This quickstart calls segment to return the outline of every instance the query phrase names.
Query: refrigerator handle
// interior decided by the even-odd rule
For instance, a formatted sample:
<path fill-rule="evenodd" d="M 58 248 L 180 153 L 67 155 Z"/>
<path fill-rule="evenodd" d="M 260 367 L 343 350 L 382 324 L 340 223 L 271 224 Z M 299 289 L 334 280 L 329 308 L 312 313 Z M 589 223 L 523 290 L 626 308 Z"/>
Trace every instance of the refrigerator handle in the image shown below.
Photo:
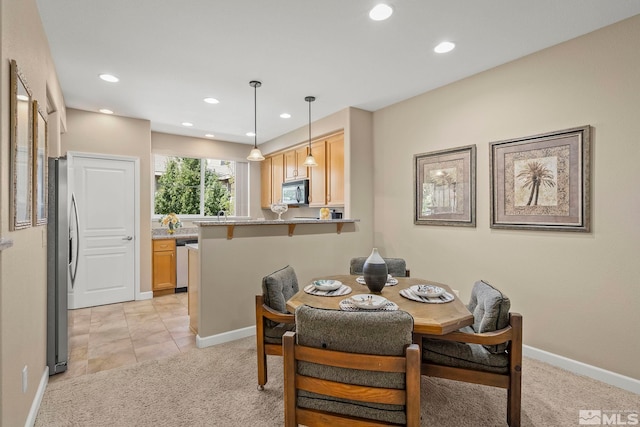
<path fill-rule="evenodd" d="M 72 193 L 71 198 L 75 222 L 75 257 L 73 257 L 73 251 L 71 250 L 72 255 L 70 261 L 71 285 L 73 289 L 77 271 L 78 267 L 79 235 L 79 220 L 77 204 L 74 193 Z M 74 241 L 74 237 L 72 237 L 70 232 L 70 239 Z"/>

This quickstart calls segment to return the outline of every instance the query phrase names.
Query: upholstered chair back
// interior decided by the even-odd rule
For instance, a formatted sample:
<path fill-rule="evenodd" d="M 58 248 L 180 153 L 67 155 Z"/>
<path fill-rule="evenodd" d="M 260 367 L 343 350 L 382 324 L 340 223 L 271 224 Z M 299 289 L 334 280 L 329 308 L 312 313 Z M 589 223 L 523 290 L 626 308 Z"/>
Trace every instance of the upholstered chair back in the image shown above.
<path fill-rule="evenodd" d="M 351 312 L 319 309 L 301 305 L 295 311 L 297 344 L 305 346 L 353 353 L 400 356 L 404 355 L 405 348 L 412 343 L 413 318 L 407 313 L 402 311 L 368 312 Z M 403 424 L 407 423 L 404 406 L 384 404 L 372 404 L 364 405 L 360 402 L 335 398 L 329 399 L 325 396 L 300 390 L 298 394 L 298 407 L 321 410 Z M 401 389 L 405 388 L 405 373 L 375 372 L 320 365 L 307 362 L 298 362 L 298 373 L 307 376 L 345 383 Z"/>
<path fill-rule="evenodd" d="M 296 274 L 292 266 L 287 266 L 264 277 L 262 282 L 262 286 L 264 301 L 266 305 L 275 310 L 282 313 L 288 313 L 285 302 L 298 292 L 299 288 Z M 272 327 L 276 326 L 275 322 L 267 320 L 267 326 Z"/>
<path fill-rule="evenodd" d="M 493 332 L 505 328 L 509 323 L 509 318 L 510 302 L 509 298 L 500 291 L 484 281 L 478 281 L 473 285 L 470 301 L 468 305 L 468 310 L 474 315 L 474 321 L 472 328 L 475 333 Z M 497 345 L 485 345 L 484 347 L 490 352 L 496 354 L 504 352 L 506 348 L 507 343 Z"/>
<path fill-rule="evenodd" d="M 404 259 L 400 258 L 383 258 L 383 259 L 387 265 L 388 273 L 395 277 L 408 277 L 407 272 L 406 263 Z M 367 257 L 355 257 L 350 260 L 350 274 L 355 275 L 363 275 L 363 267 Z"/>

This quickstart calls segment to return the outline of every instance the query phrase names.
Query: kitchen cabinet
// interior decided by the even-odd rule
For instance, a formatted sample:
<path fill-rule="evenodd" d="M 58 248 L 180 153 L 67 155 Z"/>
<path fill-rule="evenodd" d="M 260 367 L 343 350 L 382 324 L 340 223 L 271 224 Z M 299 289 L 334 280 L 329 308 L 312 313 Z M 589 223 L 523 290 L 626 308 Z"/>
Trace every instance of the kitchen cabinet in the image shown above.
<path fill-rule="evenodd" d="M 279 154 L 271 157 L 272 166 L 271 169 L 271 183 L 272 203 L 278 203 L 282 198 L 282 184 L 284 181 L 284 154 Z"/>
<path fill-rule="evenodd" d="M 273 202 L 272 195 L 273 190 L 272 177 L 272 158 L 267 156 L 261 164 L 261 208 L 265 209 L 269 209 Z"/>
<path fill-rule="evenodd" d="M 313 142 L 311 145 L 311 153 L 319 166 L 309 168 L 309 207 L 321 207 L 326 205 L 326 141 L 324 140 Z"/>
<path fill-rule="evenodd" d="M 309 207 L 316 207 L 330 206 L 339 207 L 344 206 L 344 132 L 315 140 L 311 145 L 311 152 L 319 166 L 308 168 L 303 165 L 308 152 L 308 145 L 298 147 L 266 158 L 261 167 L 261 207 L 268 210 L 271 204 L 279 202 L 282 197 L 282 183 L 290 180 L 303 179 L 309 178 Z"/>
<path fill-rule="evenodd" d="M 285 174 L 284 179 L 286 181 L 296 180 L 308 178 L 308 168 L 304 164 L 307 154 L 307 145 L 299 147 L 284 152 L 284 170 Z"/>
<path fill-rule="evenodd" d="M 271 204 L 279 202 L 282 196 L 282 184 L 284 181 L 284 157 L 283 153 L 273 155 L 265 158 L 261 165 L 261 208 L 266 209 L 270 209 Z"/>
<path fill-rule="evenodd" d="M 344 134 L 340 133 L 327 139 L 326 144 L 326 179 L 327 191 L 326 200 L 328 206 L 344 206 Z"/>
<path fill-rule="evenodd" d="M 174 292 L 176 285 L 176 243 L 175 239 L 159 239 L 152 241 L 153 247 L 152 268 L 153 272 L 152 283 L 152 289 L 155 296 Z"/>

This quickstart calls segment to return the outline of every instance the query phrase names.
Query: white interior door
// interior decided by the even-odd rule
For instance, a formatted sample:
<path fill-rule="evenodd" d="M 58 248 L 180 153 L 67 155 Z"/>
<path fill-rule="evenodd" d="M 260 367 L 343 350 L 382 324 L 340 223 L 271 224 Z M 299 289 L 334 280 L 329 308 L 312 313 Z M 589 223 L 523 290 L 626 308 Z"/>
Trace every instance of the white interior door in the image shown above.
<path fill-rule="evenodd" d="M 69 160 L 69 166 L 71 199 L 75 199 L 78 217 L 77 226 L 72 219 L 71 228 L 77 227 L 77 269 L 74 281 L 70 283 L 69 308 L 79 308 L 135 300 L 135 275 L 137 270 L 135 253 L 136 223 L 135 205 L 136 195 L 136 161 L 121 158 L 95 157 L 88 155 L 72 155 Z"/>

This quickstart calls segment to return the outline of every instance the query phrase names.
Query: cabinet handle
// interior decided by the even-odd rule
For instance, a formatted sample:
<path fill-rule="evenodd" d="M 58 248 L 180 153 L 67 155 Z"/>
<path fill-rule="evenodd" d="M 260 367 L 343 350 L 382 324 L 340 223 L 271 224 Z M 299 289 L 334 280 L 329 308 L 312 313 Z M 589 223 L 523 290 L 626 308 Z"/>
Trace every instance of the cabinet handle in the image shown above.
<path fill-rule="evenodd" d="M 331 201 L 331 195 L 329 194 L 327 194 L 327 201 Z"/>

